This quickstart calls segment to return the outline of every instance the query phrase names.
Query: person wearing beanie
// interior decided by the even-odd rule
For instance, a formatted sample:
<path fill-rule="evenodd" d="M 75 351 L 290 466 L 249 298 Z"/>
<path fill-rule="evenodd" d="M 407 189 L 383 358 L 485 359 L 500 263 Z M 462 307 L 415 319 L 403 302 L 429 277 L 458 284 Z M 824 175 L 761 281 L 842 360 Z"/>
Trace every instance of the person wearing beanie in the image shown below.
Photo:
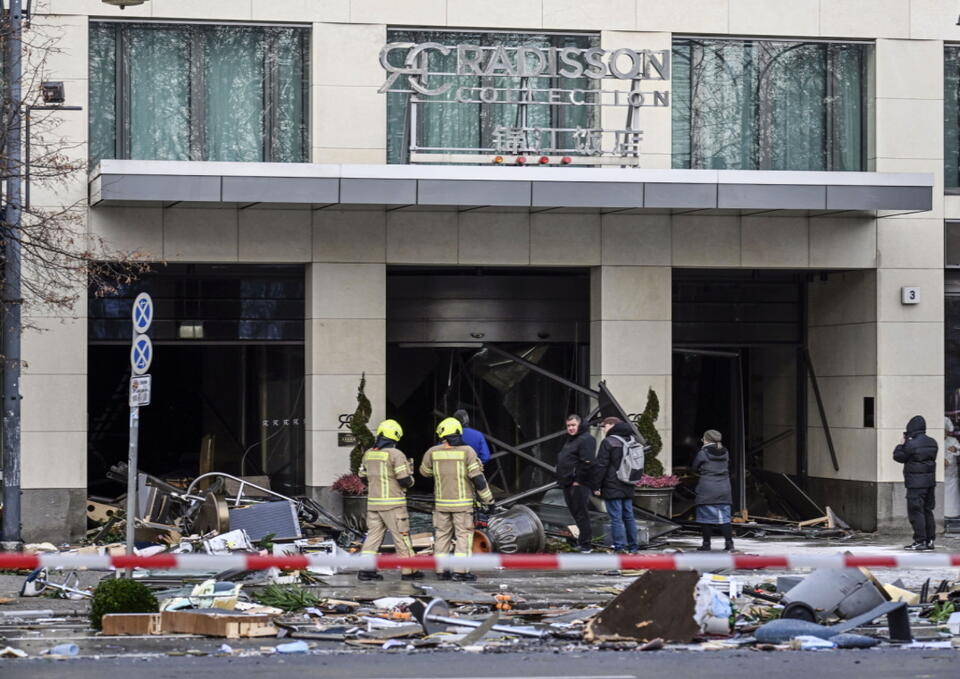
<path fill-rule="evenodd" d="M 367 506 L 367 534 L 361 548 L 361 555 L 376 556 L 387 531 L 392 534 L 397 555 L 403 557 L 411 557 L 415 555 L 410 537 L 409 520 L 405 492 L 414 485 L 413 463 L 396 447 L 403 433 L 400 425 L 396 420 L 388 419 L 380 423 L 376 431 L 377 438 L 373 447 L 365 452 L 362 458 L 359 475 L 367 480 L 368 487 Z M 382 580 L 383 576 L 375 570 L 360 570 L 357 575 L 360 581 Z M 402 570 L 401 579 L 406 580 L 422 579 L 422 571 L 406 568 Z"/>
<path fill-rule="evenodd" d="M 490 459 L 491 453 L 484 435 L 479 431 L 470 427 L 470 419 L 468 413 L 463 409 L 458 409 L 453 413 L 453 417 L 461 423 L 463 429 L 462 436 L 464 443 L 474 449 L 481 462 L 485 465 Z"/>
<path fill-rule="evenodd" d="M 700 476 L 696 489 L 696 521 L 701 524 L 702 536 L 702 544 L 697 551 L 710 551 L 713 527 L 717 525 L 725 541 L 724 549 L 731 552 L 734 548 L 731 519 L 732 515 L 732 492 L 729 474 L 729 452 L 722 444 L 722 436 L 719 431 L 711 429 L 704 432 L 702 439 L 703 446 L 694 457 L 691 469 Z"/>

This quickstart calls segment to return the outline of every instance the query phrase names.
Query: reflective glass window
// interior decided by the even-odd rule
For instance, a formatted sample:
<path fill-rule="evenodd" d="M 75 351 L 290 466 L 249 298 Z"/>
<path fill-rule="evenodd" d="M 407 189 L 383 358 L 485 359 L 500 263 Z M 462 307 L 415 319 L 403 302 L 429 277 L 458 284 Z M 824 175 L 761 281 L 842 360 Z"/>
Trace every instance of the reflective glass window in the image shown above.
<path fill-rule="evenodd" d="M 960 188 L 960 114 L 960 50 L 960 46 L 956 45 L 945 46 L 944 66 L 944 184 L 947 189 L 955 189 Z"/>
<path fill-rule="evenodd" d="M 309 34 L 306 28 L 92 22 L 90 30 L 90 162 L 105 158 L 188 160 L 300 162 L 307 161 L 307 54 Z"/>
<path fill-rule="evenodd" d="M 861 171 L 865 166 L 866 118 L 866 66 L 868 45 L 852 43 L 814 43 L 756 40 L 724 40 L 681 38 L 673 40 L 672 164 L 674 168 Z"/>

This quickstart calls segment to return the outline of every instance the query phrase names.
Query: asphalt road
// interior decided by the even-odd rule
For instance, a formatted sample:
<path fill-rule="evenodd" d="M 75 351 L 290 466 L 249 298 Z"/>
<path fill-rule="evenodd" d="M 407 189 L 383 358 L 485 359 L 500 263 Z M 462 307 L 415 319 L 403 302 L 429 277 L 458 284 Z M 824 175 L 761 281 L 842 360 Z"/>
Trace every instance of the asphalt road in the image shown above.
<path fill-rule="evenodd" d="M 886 678 L 955 679 L 960 675 L 960 650 L 875 649 L 864 651 L 692 651 L 628 652 L 571 650 L 552 653 L 477 654 L 462 652 L 436 652 L 278 656 L 264 657 L 170 657 L 51 660 L 0 660 L 0 675 L 5 679 L 100 679 L 111 676 L 135 676 L 139 679 L 209 679 L 211 674 L 229 674 L 231 679 L 258 678 L 281 674 L 289 677 L 375 679 L 648 679 L 652 676 L 696 677 L 700 679 L 766 679 L 771 676 L 784 677 L 815 676 L 819 679 Z"/>

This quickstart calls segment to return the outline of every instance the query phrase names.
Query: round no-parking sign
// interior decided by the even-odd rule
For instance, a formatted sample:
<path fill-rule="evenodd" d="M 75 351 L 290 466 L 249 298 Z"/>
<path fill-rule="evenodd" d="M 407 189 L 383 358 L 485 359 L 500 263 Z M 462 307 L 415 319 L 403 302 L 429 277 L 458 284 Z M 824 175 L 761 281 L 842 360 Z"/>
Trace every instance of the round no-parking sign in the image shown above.
<path fill-rule="evenodd" d="M 152 343 L 150 339 L 147 335 L 141 334 L 134 338 L 131 350 L 130 358 L 132 370 L 135 375 L 143 375 L 148 371 L 152 360 Z"/>
<path fill-rule="evenodd" d="M 154 308 L 151 296 L 145 292 L 141 292 L 135 299 L 133 304 L 132 313 L 133 330 L 135 335 L 146 333 L 151 326 L 154 314 Z"/>

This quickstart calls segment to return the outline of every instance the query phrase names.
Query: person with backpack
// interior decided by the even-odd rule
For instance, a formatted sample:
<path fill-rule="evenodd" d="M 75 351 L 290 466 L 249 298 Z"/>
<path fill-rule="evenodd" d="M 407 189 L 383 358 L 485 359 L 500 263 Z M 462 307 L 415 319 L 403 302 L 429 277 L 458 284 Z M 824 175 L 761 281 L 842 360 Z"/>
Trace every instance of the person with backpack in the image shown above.
<path fill-rule="evenodd" d="M 610 521 L 610 532 L 613 549 L 617 552 L 635 553 L 639 549 L 637 528 L 634 515 L 633 502 L 636 482 L 642 477 L 644 449 L 643 441 L 638 441 L 629 425 L 618 417 L 606 417 L 600 424 L 605 437 L 600 445 L 594 466 L 591 486 L 596 494 L 603 498 Z"/>
<path fill-rule="evenodd" d="M 702 544 L 696 551 L 710 551 L 713 527 L 717 525 L 725 541 L 724 551 L 734 550 L 732 527 L 732 491 L 729 473 L 729 451 L 721 444 L 722 436 L 719 431 L 710 429 L 704 432 L 702 439 L 703 446 L 694 458 L 690 468 L 700 476 L 696 489 L 696 521 L 701 524 L 702 536 Z"/>

